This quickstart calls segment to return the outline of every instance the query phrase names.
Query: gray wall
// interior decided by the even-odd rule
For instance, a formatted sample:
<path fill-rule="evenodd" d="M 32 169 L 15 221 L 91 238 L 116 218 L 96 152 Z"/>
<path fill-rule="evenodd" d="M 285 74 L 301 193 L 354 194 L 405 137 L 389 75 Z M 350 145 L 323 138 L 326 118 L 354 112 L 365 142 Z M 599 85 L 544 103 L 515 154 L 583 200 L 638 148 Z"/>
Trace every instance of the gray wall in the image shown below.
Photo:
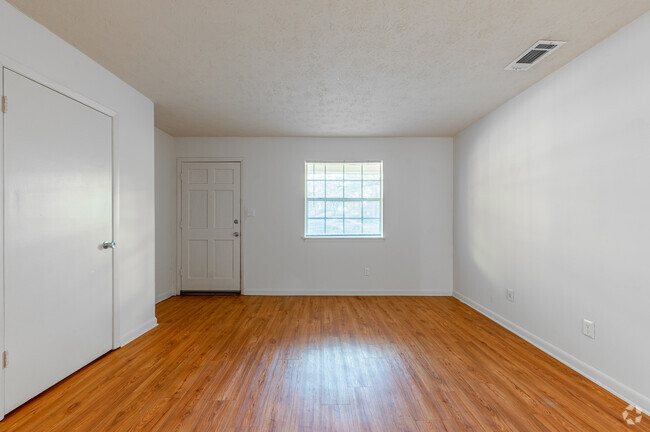
<path fill-rule="evenodd" d="M 650 58 L 643 55 L 650 40 L 650 12 L 456 136 L 454 140 L 454 245 L 455 295 L 522 335 L 571 366 L 627 399 L 650 410 L 650 376 L 647 372 L 650 349 L 649 329 L 646 319 L 650 295 Z M 596 322 L 596 340 L 589 339 L 582 334 L 583 318 Z M 514 290 L 515 302 L 507 302 L 506 289 Z"/>
<path fill-rule="evenodd" d="M 155 132 L 155 190 L 156 221 L 155 225 L 156 239 L 156 251 L 155 255 L 156 265 L 156 302 L 159 302 L 171 296 L 176 294 L 176 177 L 176 167 L 175 144 L 174 138 L 156 127 Z"/>
<path fill-rule="evenodd" d="M 178 157 L 244 157 L 242 176 L 242 249 L 243 289 L 245 294 L 314 294 L 367 295 L 390 294 L 417 295 L 451 295 L 452 289 L 452 140 L 447 138 L 177 138 L 176 143 Z M 306 160 L 384 160 L 384 223 L 385 239 L 303 239 L 304 229 L 304 164 Z M 246 209 L 256 210 L 256 217 L 246 217 Z M 364 267 L 370 267 L 370 277 L 363 277 Z"/>

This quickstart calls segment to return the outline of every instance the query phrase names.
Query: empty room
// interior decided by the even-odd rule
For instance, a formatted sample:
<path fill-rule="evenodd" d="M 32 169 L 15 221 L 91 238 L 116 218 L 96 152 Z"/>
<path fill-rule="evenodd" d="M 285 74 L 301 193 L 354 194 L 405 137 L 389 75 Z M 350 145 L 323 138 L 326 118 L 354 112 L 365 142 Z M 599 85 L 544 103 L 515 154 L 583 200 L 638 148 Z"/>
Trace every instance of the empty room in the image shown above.
<path fill-rule="evenodd" d="M 650 0 L 293 0 L 0 0 L 0 180 L 2 187 L 0 221 L 0 432 L 196 431 L 201 432 L 650 431 L 650 137 Z"/>

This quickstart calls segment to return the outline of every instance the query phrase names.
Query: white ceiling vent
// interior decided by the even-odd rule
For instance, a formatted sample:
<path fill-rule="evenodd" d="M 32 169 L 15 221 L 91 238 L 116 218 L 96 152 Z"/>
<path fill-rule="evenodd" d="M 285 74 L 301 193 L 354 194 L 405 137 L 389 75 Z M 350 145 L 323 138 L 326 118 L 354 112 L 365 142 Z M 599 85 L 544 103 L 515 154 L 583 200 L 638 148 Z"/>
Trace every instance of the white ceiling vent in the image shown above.
<path fill-rule="evenodd" d="M 505 68 L 505 70 L 525 71 L 529 69 L 540 61 L 558 48 L 566 43 L 562 41 L 555 41 L 541 40 L 537 42 L 522 54 L 514 61 Z"/>

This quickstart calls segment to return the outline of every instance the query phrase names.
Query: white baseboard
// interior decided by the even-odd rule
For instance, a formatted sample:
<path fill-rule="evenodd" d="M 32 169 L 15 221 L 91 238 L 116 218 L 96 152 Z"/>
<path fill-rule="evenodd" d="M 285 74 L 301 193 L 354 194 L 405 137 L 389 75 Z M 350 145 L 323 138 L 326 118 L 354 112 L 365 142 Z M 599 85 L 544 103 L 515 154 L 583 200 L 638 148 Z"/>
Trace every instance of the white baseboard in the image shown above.
<path fill-rule="evenodd" d="M 156 317 L 152 317 L 154 318 L 137 328 L 129 332 L 121 338 L 121 342 L 120 346 L 122 347 L 154 328 L 158 325 Z"/>
<path fill-rule="evenodd" d="M 613 394 L 626 402 L 639 408 L 645 413 L 650 413 L 650 398 L 641 394 L 633 389 L 591 366 L 568 353 L 501 316 L 460 293 L 454 291 L 453 296 L 470 307 L 512 332 L 585 377 Z M 626 407 L 621 407 L 621 411 L 625 408 Z"/>
<path fill-rule="evenodd" d="M 329 289 L 323 290 L 264 290 L 246 289 L 241 293 L 245 295 L 274 296 L 451 296 L 452 292 L 445 290 L 420 291 L 408 290 L 375 290 L 371 291 L 351 290 L 333 290 Z"/>
<path fill-rule="evenodd" d="M 155 302 L 156 304 L 161 302 L 175 295 L 176 294 L 175 291 L 169 291 L 169 292 L 157 295 L 155 299 Z"/>

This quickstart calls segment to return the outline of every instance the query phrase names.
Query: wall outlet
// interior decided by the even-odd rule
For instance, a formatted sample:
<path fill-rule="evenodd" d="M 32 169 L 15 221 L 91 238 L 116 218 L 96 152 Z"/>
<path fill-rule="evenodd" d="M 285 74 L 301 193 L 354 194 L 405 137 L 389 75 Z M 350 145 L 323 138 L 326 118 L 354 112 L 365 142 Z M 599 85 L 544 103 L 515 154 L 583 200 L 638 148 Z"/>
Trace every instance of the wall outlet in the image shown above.
<path fill-rule="evenodd" d="M 595 323 L 592 321 L 585 319 L 583 319 L 583 334 L 588 337 L 592 339 L 595 339 Z"/>
<path fill-rule="evenodd" d="M 365 267 L 364 270 L 364 276 L 366 277 L 370 276 L 370 269 L 369 267 Z"/>
<path fill-rule="evenodd" d="M 514 302 L 514 290 L 512 289 L 508 289 L 507 292 L 507 300 L 511 302 Z"/>

